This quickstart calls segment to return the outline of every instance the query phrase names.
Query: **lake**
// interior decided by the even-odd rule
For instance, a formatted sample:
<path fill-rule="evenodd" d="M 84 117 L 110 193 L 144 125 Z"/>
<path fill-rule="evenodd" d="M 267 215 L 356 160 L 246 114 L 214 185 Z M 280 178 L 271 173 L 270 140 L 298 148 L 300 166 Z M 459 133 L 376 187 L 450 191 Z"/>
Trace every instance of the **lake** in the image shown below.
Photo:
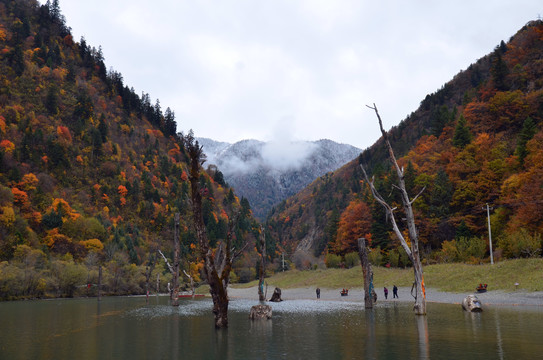
<path fill-rule="evenodd" d="M 302 300 L 291 300 L 280 303 L 270 303 L 273 308 L 273 320 L 251 321 L 248 317 L 251 306 L 259 303 L 255 300 L 234 299 L 230 302 L 229 329 L 215 331 L 210 299 L 182 299 L 178 308 L 168 306 L 168 297 L 151 297 L 147 306 L 144 297 L 111 297 L 98 302 L 96 298 L 6 302 L 0 303 L 0 359 L 520 359 L 543 358 L 543 310 L 539 307 L 516 307 L 484 306 L 483 313 L 466 313 L 457 305 L 429 303 L 427 317 L 414 316 L 408 303 L 378 303 L 375 309 L 365 312 L 362 302 Z"/>

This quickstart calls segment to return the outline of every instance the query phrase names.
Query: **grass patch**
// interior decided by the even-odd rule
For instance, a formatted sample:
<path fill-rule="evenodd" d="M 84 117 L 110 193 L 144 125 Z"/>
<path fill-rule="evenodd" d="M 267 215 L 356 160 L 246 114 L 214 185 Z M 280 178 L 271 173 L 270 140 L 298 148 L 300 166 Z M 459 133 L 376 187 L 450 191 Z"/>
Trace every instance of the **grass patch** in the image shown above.
<path fill-rule="evenodd" d="M 489 290 L 515 291 L 515 282 L 519 283 L 518 290 L 529 291 L 543 291 L 543 259 L 539 258 L 500 261 L 494 264 L 470 265 L 457 263 L 451 264 L 428 265 L 423 267 L 425 282 L 426 286 L 438 290 L 452 292 L 472 292 L 479 283 L 487 283 Z M 358 266 L 350 269 L 323 269 L 302 271 L 294 270 L 277 273 L 265 280 L 268 285 L 287 289 L 292 288 L 317 287 L 334 289 L 345 288 L 363 288 L 362 268 Z M 400 287 L 411 287 L 414 277 L 412 268 L 405 269 L 374 267 L 374 286 L 378 289 L 386 286 L 390 288 L 395 284 Z M 235 284 L 232 286 L 244 288 L 258 285 L 257 280 L 246 284 Z"/>

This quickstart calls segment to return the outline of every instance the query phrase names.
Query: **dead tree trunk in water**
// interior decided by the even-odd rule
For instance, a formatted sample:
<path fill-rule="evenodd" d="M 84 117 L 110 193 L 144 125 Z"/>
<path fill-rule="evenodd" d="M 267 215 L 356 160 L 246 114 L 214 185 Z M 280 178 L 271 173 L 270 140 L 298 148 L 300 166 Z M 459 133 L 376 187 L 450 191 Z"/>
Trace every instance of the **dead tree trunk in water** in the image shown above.
<path fill-rule="evenodd" d="M 266 245 L 264 229 L 261 225 L 260 227 L 260 237 L 259 235 L 260 246 L 261 264 L 259 272 L 259 285 L 258 287 L 259 301 L 265 301 L 265 296 L 263 287 L 264 283 L 264 279 L 266 262 Z"/>
<path fill-rule="evenodd" d="M 102 267 L 103 266 L 99 265 L 98 272 L 98 293 L 97 300 L 100 301 L 101 301 L 101 297 L 102 279 Z"/>
<path fill-rule="evenodd" d="M 179 274 L 180 254 L 179 231 L 180 214 L 175 212 L 174 219 L 174 252 L 173 275 L 173 287 L 172 306 L 179 306 Z"/>
<path fill-rule="evenodd" d="M 183 136 L 183 142 L 189 156 L 190 166 L 191 201 L 194 226 L 199 245 L 201 258 L 204 260 L 204 271 L 210 290 L 214 306 L 213 311 L 215 318 L 215 328 L 224 328 L 228 327 L 228 307 L 229 303 L 227 290 L 233 259 L 237 256 L 233 252 L 232 243 L 235 227 L 239 213 L 235 214 L 230 217 L 226 239 L 225 250 L 220 246 L 215 256 L 209 242 L 203 218 L 202 209 L 202 198 L 199 179 L 201 166 L 205 161 L 205 156 L 203 153 L 202 148 L 195 139 L 191 131 L 188 135 Z M 241 249 L 238 254 L 243 250 Z"/>
<path fill-rule="evenodd" d="M 426 299 L 424 279 L 418 244 L 418 237 L 412 205 L 418 197 L 420 193 L 411 200 L 406 190 L 403 169 L 400 168 L 397 162 L 386 132 L 383 127 L 381 118 L 378 112 L 377 108 L 374 103 L 373 107 L 367 106 L 374 110 L 376 114 L 385 145 L 388 151 L 390 159 L 398 176 L 398 184 L 396 187 L 400 192 L 405 215 L 407 222 L 409 238 L 411 245 L 411 249 L 408 244 L 397 224 L 395 219 L 394 212 L 397 208 L 392 208 L 377 191 L 372 178 L 371 182 L 362 163 L 361 165 L 366 181 L 370 187 L 374 198 L 384 207 L 391 221 L 394 231 L 400 242 L 413 264 L 416 289 L 416 293 L 414 309 L 416 315 L 426 315 Z"/>
<path fill-rule="evenodd" d="M 365 308 L 369 309 L 373 308 L 373 297 L 372 293 L 373 289 L 373 274 L 370 262 L 368 261 L 367 251 L 365 238 L 359 238 L 358 240 L 359 256 L 363 273 L 364 281 L 364 296 Z"/>

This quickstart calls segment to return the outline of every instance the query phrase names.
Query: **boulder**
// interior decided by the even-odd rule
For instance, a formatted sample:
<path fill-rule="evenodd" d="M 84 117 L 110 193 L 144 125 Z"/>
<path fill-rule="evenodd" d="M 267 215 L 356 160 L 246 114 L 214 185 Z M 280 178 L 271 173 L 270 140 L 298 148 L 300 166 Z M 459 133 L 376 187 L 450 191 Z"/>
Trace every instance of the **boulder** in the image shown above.
<path fill-rule="evenodd" d="M 252 306 L 250 313 L 250 317 L 252 320 L 259 319 L 271 319 L 272 315 L 272 307 L 268 305 L 254 305 L 256 306 Z"/>
<path fill-rule="evenodd" d="M 474 312 L 481 312 L 483 311 L 481 302 L 479 300 L 476 295 L 468 295 L 467 297 L 463 299 L 462 303 L 462 307 L 465 311 Z"/>
<path fill-rule="evenodd" d="M 281 291 L 280 289 L 276 287 L 272 296 L 270 300 L 268 301 L 275 302 L 280 302 L 282 301 L 281 296 Z"/>

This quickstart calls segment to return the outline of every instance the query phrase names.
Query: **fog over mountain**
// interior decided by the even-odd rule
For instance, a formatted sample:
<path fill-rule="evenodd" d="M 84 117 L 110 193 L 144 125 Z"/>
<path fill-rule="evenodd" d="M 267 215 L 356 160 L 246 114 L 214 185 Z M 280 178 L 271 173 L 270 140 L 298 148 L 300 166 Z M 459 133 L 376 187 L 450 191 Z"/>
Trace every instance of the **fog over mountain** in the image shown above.
<path fill-rule="evenodd" d="M 197 138 L 207 157 L 207 164 L 217 166 L 230 186 L 234 187 L 238 195 L 246 197 L 249 201 L 254 213 L 257 218 L 264 219 L 271 208 L 288 197 L 295 194 L 316 179 L 328 172 L 333 171 L 357 157 L 362 150 L 350 145 L 340 144 L 330 140 L 308 141 L 276 141 L 264 142 L 256 140 L 243 140 L 232 144 L 220 142 L 205 138 Z"/>

